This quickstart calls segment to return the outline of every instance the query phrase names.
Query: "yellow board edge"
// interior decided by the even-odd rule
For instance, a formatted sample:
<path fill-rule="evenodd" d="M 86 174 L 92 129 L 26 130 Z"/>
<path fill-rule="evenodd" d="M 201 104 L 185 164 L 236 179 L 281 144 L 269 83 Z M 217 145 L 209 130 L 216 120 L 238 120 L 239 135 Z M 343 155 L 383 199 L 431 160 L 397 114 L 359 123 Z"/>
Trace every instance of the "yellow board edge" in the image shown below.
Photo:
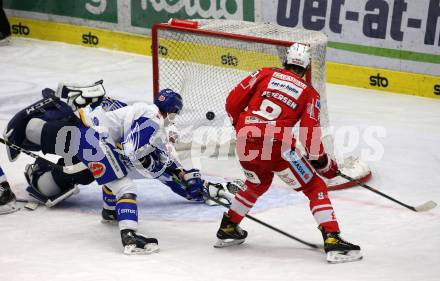
<path fill-rule="evenodd" d="M 345 85 L 362 88 L 378 90 L 382 91 L 412 95 L 431 98 L 440 99 L 440 77 L 414 73 L 403 72 L 385 69 L 343 64 L 332 62 L 327 62 L 327 71 L 326 82 L 331 83 Z"/>
<path fill-rule="evenodd" d="M 151 37 L 142 35 L 120 32 L 89 27 L 55 22 L 22 18 L 11 17 L 10 20 L 13 36 L 32 38 L 44 40 L 61 42 L 89 47 L 110 49 L 143 55 L 151 56 Z M 344 64 L 332 62 L 327 62 L 326 82 L 331 83 L 397 93 L 440 99 L 440 77 L 414 73 L 403 72 L 391 70 Z M 252 71 L 252 62 L 245 67 L 246 70 Z"/>
<path fill-rule="evenodd" d="M 61 42 L 88 47 L 116 50 L 132 53 L 151 56 L 151 37 L 140 35 L 101 29 L 84 26 L 31 19 L 10 17 L 9 19 L 13 36 Z"/>

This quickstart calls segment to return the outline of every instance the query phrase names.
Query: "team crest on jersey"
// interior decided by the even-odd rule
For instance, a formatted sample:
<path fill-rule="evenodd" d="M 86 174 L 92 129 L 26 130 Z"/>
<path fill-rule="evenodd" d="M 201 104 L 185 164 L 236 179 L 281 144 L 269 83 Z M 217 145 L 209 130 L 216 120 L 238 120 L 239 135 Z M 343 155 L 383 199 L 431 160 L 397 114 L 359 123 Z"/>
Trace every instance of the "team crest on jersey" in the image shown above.
<path fill-rule="evenodd" d="M 105 165 L 99 162 L 90 162 L 89 164 L 88 162 L 88 167 L 92 173 L 95 178 L 99 178 L 103 176 L 106 170 L 106 169 Z"/>
<path fill-rule="evenodd" d="M 99 126 L 99 119 L 95 116 L 93 119 L 93 123 L 95 126 Z"/>

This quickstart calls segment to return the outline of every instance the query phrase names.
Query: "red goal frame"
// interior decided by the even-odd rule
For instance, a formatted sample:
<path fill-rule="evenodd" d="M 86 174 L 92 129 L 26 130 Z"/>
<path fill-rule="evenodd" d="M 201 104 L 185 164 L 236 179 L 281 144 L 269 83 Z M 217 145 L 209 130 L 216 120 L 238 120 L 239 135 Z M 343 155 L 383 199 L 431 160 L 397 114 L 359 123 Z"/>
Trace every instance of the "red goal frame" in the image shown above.
<path fill-rule="evenodd" d="M 161 23 L 152 25 L 152 52 L 153 84 L 153 92 L 154 98 L 159 92 L 159 49 L 158 34 L 159 30 L 172 30 L 189 33 L 196 34 L 203 34 L 208 36 L 239 40 L 240 41 L 263 43 L 287 47 L 291 46 L 295 42 L 289 41 L 279 40 L 245 35 L 230 33 L 214 31 L 196 28 L 192 28 L 180 26 L 173 25 L 168 23 Z M 306 73 L 306 81 L 311 83 L 311 66 Z"/>

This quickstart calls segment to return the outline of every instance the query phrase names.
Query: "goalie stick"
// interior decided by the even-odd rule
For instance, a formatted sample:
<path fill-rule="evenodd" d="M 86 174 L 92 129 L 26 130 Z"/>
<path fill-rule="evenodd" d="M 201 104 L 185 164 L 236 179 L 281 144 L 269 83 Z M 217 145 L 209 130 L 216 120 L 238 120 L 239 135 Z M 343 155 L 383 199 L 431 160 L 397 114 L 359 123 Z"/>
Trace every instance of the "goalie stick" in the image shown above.
<path fill-rule="evenodd" d="M 42 161 L 60 171 L 61 171 L 66 174 L 75 174 L 88 168 L 81 162 L 74 165 L 68 166 L 64 166 L 58 165 L 48 160 L 47 159 L 36 154 L 23 148 L 9 142 L 0 137 L 0 142 L 8 146 L 13 149 L 21 152 L 33 158 L 42 160 Z"/>
<path fill-rule="evenodd" d="M 414 207 L 404 203 L 390 196 L 383 193 L 372 187 L 368 185 L 363 183 L 360 181 L 342 173 L 343 172 L 337 171 L 337 174 L 342 177 L 348 180 L 356 183 L 360 186 L 365 188 L 390 200 L 396 203 L 413 211 L 417 212 L 421 212 L 428 211 L 436 207 L 438 204 L 431 200 L 424 203 L 420 205 Z"/>
<path fill-rule="evenodd" d="M 320 249 L 323 247 L 322 246 L 312 243 L 303 240 L 283 231 L 277 228 L 258 219 L 246 213 L 245 217 L 258 223 L 283 235 L 303 244 L 315 249 Z M 205 193 L 206 197 L 211 200 L 220 205 L 230 210 L 229 205 L 228 205 L 212 197 L 208 194 Z"/>

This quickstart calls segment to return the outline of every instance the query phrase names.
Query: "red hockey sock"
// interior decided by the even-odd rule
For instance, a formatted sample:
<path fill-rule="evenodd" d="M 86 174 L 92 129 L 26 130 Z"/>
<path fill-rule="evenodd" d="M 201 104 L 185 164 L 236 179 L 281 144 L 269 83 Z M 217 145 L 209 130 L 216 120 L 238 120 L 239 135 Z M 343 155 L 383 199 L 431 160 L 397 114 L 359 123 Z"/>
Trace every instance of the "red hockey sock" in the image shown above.
<path fill-rule="evenodd" d="M 304 189 L 303 191 L 310 201 L 310 209 L 317 223 L 322 227 L 325 232 L 340 232 L 339 227 L 332 205 L 328 195 L 327 187 L 324 181 L 320 178 L 316 176 Z"/>
<path fill-rule="evenodd" d="M 228 215 L 233 223 L 239 224 L 243 218 L 249 211 L 252 208 L 259 197 L 266 192 L 270 185 L 270 181 L 269 183 L 260 184 L 256 185 L 246 181 L 246 186 L 245 190 L 242 190 L 236 194 L 234 199 L 232 200 L 230 210 L 228 211 Z"/>

